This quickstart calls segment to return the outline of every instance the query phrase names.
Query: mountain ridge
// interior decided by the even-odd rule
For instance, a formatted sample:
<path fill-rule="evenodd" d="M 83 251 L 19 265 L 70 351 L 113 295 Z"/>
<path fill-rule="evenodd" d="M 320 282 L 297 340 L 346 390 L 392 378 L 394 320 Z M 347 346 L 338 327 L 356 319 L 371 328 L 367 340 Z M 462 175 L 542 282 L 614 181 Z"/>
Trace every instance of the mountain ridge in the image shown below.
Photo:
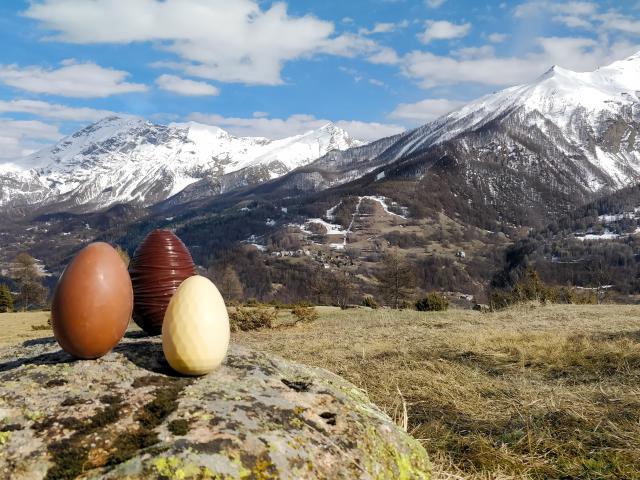
<path fill-rule="evenodd" d="M 574 72 L 558 67 L 553 67 L 530 83 L 512 87 L 485 96 L 420 127 L 361 147 L 338 152 L 331 152 L 301 169 L 292 172 L 276 181 L 283 189 L 296 190 L 301 185 L 319 190 L 337 186 L 380 169 L 379 175 L 383 177 L 398 164 L 412 162 L 421 157 L 430 157 L 429 150 L 437 148 L 456 159 L 467 173 L 465 181 L 471 189 L 474 176 L 487 175 L 484 179 L 489 185 L 488 201 L 501 196 L 501 191 L 518 183 L 518 177 L 529 177 L 527 189 L 535 196 L 541 186 L 532 183 L 548 184 L 562 194 L 574 197 L 574 204 L 590 200 L 595 194 L 616 190 L 640 181 L 640 53 L 591 72 Z M 546 202 L 532 202 L 529 207 L 544 207 Z M 425 169 L 419 167 L 416 179 L 425 174 Z M 505 171 L 513 181 L 505 183 Z"/>
<path fill-rule="evenodd" d="M 0 205 L 52 204 L 65 208 L 101 209 L 114 204 L 131 202 L 147 206 L 176 194 L 189 185 L 205 178 L 216 179 L 230 173 L 249 168 L 260 168 L 262 175 L 260 181 L 281 175 L 322 155 L 332 149 L 342 149 L 362 143 L 334 124 L 328 123 L 317 129 L 282 139 L 270 140 L 263 137 L 236 137 L 218 127 L 191 122 L 183 124 L 158 125 L 138 117 L 109 116 L 61 139 L 58 143 L 10 164 L 0 165 Z"/>

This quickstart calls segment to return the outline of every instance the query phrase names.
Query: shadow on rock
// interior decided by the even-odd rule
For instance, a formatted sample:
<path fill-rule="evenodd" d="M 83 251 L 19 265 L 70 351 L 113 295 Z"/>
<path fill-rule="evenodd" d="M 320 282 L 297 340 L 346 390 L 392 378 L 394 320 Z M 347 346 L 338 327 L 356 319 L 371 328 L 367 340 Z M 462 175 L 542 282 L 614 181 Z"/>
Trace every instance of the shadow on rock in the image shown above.
<path fill-rule="evenodd" d="M 24 341 L 22 344 L 23 347 L 26 347 L 40 345 L 47 345 L 56 343 L 56 341 L 54 337 L 45 337 L 43 338 L 33 339 Z"/>
<path fill-rule="evenodd" d="M 120 353 L 137 366 L 143 369 L 153 372 L 176 377 L 181 376 L 171 368 L 166 360 L 160 343 L 149 341 L 141 341 L 133 343 L 122 343 L 113 349 L 113 352 Z"/>
<path fill-rule="evenodd" d="M 3 363 L 0 363 L 0 372 L 4 372 L 16 369 L 24 365 L 46 365 L 70 363 L 76 361 L 76 359 L 62 350 L 49 353 L 45 353 L 31 357 L 22 359 L 18 359 Z"/>
<path fill-rule="evenodd" d="M 127 331 L 124 336 L 124 338 L 132 339 L 149 338 L 153 338 L 154 336 L 148 334 L 147 332 L 141 330 L 139 331 Z"/>

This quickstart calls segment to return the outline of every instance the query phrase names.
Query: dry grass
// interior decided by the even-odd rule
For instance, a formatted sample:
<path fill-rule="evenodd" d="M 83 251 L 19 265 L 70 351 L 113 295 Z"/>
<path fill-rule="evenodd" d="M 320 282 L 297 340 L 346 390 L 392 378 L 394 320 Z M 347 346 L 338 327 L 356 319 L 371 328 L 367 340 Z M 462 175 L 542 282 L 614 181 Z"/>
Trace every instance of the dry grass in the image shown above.
<path fill-rule="evenodd" d="M 11 345 L 35 338 L 39 338 L 45 336 L 47 332 L 35 330 L 31 327 L 41 328 L 48 327 L 47 322 L 51 312 L 45 311 L 33 312 L 0 313 L 0 348 L 6 346 Z"/>
<path fill-rule="evenodd" d="M 342 311 L 327 307 L 317 308 L 321 318 L 314 322 L 276 329 L 233 333 L 235 341 L 291 359 L 335 371 L 367 391 L 371 398 L 425 445 L 431 456 L 436 479 L 640 479 L 640 306 L 557 306 L 524 306 L 493 314 L 456 310 L 434 313 L 362 309 Z M 46 324 L 48 312 L 0 315 L 0 347 L 44 335 L 31 329 L 31 324 Z M 278 321 L 288 324 L 288 311 Z"/>
<path fill-rule="evenodd" d="M 625 306 L 526 306 L 491 314 L 456 310 L 440 313 L 321 309 L 320 321 L 291 328 L 237 333 L 234 340 L 296 360 L 330 369 L 365 389 L 372 399 L 425 445 L 434 463 L 437 479 L 583 478 L 588 479 L 640 479 L 640 308 Z"/>
<path fill-rule="evenodd" d="M 47 322 L 50 317 L 50 311 L 33 311 L 29 312 L 0 313 L 0 348 L 12 345 L 33 339 L 53 336 L 53 332 Z M 139 327 L 132 321 L 129 326 L 129 331 L 140 331 Z"/>

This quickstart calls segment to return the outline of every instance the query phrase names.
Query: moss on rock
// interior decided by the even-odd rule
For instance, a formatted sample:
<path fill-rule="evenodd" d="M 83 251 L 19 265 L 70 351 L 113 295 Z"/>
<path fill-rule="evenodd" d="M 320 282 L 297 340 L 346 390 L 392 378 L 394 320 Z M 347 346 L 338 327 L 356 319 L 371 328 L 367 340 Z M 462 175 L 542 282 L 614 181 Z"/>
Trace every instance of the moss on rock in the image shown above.
<path fill-rule="evenodd" d="M 58 479 L 85 478 L 274 479 L 356 478 L 371 479 L 428 479 L 430 466 L 424 449 L 367 399 L 364 392 L 330 372 L 293 363 L 233 345 L 225 363 L 218 371 L 196 379 L 174 376 L 163 366 L 161 345 L 158 339 L 128 338 L 115 350 L 98 361 L 72 361 L 59 352 L 56 345 L 33 345 L 0 351 L 0 405 L 12 405 L 10 418 L 3 419 L 3 425 L 22 425 L 24 430 L 0 431 L 0 469 L 18 469 L 33 478 Z M 15 362 L 14 358 L 25 358 L 25 365 Z M 31 358 L 45 359 L 36 363 L 28 363 Z M 52 381 L 63 375 L 65 382 Z M 2 364 L 13 366 L 3 371 Z"/>

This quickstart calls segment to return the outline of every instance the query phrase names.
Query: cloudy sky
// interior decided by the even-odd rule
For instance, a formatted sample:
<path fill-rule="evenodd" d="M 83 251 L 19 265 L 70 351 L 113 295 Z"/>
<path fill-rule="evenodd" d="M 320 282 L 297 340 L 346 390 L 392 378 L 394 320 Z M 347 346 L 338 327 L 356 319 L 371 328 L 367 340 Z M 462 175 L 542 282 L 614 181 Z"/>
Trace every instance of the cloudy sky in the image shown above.
<path fill-rule="evenodd" d="M 2 0 L 0 10 L 0 159 L 24 155 L 112 112 L 138 115 L 162 123 L 193 120 L 216 125 L 238 135 L 256 135 L 279 138 L 315 128 L 331 119 L 360 139 L 371 140 L 423 124 L 482 94 L 534 79 L 554 64 L 580 71 L 590 70 L 640 51 L 640 0 L 566 1 L 544 0 L 513 1 L 437 0 L 293 0 L 276 2 L 261 0 Z"/>

